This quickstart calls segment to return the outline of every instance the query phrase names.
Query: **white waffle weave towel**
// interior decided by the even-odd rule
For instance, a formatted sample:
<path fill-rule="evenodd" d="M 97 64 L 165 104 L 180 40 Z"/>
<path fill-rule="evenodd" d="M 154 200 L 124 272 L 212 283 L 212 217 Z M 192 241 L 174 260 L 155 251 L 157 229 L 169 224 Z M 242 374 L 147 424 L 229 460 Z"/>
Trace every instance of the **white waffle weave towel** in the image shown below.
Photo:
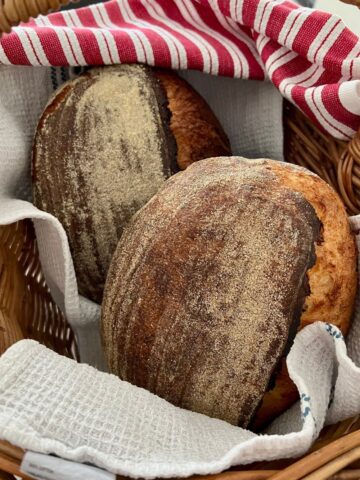
<path fill-rule="evenodd" d="M 216 473 L 233 465 L 300 455 L 306 451 L 324 424 L 326 417 L 335 421 L 360 412 L 360 369 L 348 358 L 341 332 L 329 324 L 317 323 L 308 327 L 298 334 L 287 361 L 290 374 L 299 389 L 301 401 L 274 424 L 269 434 L 260 436 L 218 420 L 177 408 L 148 392 L 91 367 L 60 356 L 31 340 L 24 340 L 12 346 L 0 359 L 0 437 L 23 448 L 44 453 L 54 453 L 64 458 L 81 462 L 88 462 L 112 472 L 133 477 L 151 478 Z M 332 399 L 332 378 L 338 369 L 335 392 Z"/>

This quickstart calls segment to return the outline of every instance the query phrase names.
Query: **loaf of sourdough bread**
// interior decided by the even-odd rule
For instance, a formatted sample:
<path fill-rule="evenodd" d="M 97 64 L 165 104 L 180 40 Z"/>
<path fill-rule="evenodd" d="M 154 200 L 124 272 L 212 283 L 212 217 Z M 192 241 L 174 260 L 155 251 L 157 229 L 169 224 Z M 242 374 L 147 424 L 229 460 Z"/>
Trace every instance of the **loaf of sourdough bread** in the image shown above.
<path fill-rule="evenodd" d="M 101 302 L 108 266 L 124 227 L 134 213 L 146 203 L 159 189 L 168 177 L 195 161 L 213 155 L 230 154 L 229 142 L 217 120 L 203 99 L 183 80 L 174 73 L 151 69 L 142 65 L 122 65 L 92 69 L 63 85 L 47 105 L 38 125 L 33 150 L 33 188 L 34 204 L 57 217 L 66 230 L 74 262 L 80 293 L 97 302 Z"/>
<path fill-rule="evenodd" d="M 337 325 L 346 333 L 353 308 L 356 285 L 356 253 L 345 210 L 335 192 L 315 175 L 301 168 L 267 160 L 250 161 L 234 157 L 203 160 L 170 178 L 163 187 L 133 218 L 125 230 L 114 255 L 106 284 L 102 315 L 102 336 L 109 368 L 122 379 L 149 390 L 178 406 L 225 420 L 238 426 L 260 428 L 291 405 L 297 399 L 297 391 L 287 374 L 283 361 L 299 328 L 314 321 L 328 321 Z"/>

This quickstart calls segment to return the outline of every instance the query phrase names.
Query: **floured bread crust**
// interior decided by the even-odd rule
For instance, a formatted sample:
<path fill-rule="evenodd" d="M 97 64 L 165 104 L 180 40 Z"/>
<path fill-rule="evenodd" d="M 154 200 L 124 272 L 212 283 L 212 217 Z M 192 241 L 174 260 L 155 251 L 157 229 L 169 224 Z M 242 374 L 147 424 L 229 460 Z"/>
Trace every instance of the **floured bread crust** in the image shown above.
<path fill-rule="evenodd" d="M 134 213 L 146 203 L 159 189 L 170 175 L 198 160 L 214 155 L 230 154 L 230 144 L 219 123 L 203 99 L 184 81 L 177 77 L 175 73 L 160 71 L 155 74 L 152 68 L 141 65 L 122 65 L 92 69 L 64 85 L 49 102 L 39 122 L 33 149 L 33 193 L 35 205 L 56 216 L 65 228 L 69 240 L 80 293 L 98 303 L 102 300 L 104 284 L 110 261 L 124 227 Z"/>
<path fill-rule="evenodd" d="M 261 160 L 252 161 L 233 157 L 209 159 L 196 163 L 167 181 L 161 191 L 136 214 L 126 229 L 113 258 L 106 285 L 102 315 L 102 329 L 103 341 L 110 370 L 125 380 L 145 388 L 179 406 L 225 420 L 236 425 L 248 426 L 273 378 L 300 325 L 300 318 L 305 299 L 308 294 L 307 273 L 315 263 L 315 247 L 321 240 L 321 224 L 314 209 L 303 194 L 286 185 L 278 171 L 276 162 Z"/>
<path fill-rule="evenodd" d="M 111 258 L 124 227 L 134 213 L 152 197 L 176 168 L 176 144 L 168 126 L 170 115 L 166 106 L 166 100 L 158 82 L 153 76 L 151 69 L 134 65 L 123 65 L 119 67 L 96 68 L 65 84 L 48 105 L 39 123 L 33 149 L 33 195 L 36 206 L 54 215 L 63 225 L 68 237 L 73 259 L 80 293 L 97 302 L 101 302 L 106 275 Z"/>

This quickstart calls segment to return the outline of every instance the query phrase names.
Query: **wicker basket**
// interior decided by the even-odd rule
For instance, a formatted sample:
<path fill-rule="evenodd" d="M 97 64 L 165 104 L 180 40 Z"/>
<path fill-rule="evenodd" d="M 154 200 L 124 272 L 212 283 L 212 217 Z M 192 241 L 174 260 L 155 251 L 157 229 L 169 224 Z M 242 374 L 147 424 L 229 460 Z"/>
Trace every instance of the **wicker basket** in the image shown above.
<path fill-rule="evenodd" d="M 33 224 L 28 219 L 11 225 L 0 227 L 0 355 L 11 345 L 20 339 L 29 338 L 36 340 L 62 355 L 78 359 L 76 339 L 63 314 L 52 299 L 41 269 Z M 333 139 L 329 134 L 324 133 L 291 104 L 285 102 L 284 111 L 285 155 L 288 162 L 304 166 L 313 171 L 333 186 L 343 200 L 350 215 L 360 214 L 360 132 L 348 143 Z M 208 480 L 259 480 L 263 479 L 284 480 L 360 479 L 360 416 L 324 429 L 320 437 L 314 445 L 311 452 L 302 459 L 259 463 L 231 470 L 221 474 L 206 477 Z M 67 4 L 70 0 L 0 0 L 0 32 L 10 32 L 12 26 Z M 15 446 L 0 441 L 0 480 L 14 480 L 14 474 L 24 479 L 30 478 L 21 473 L 19 468 L 24 452 Z M 360 7 L 360 0 L 343 0 L 347 3 L 353 3 Z M 201 480 L 205 477 L 196 477 Z"/>

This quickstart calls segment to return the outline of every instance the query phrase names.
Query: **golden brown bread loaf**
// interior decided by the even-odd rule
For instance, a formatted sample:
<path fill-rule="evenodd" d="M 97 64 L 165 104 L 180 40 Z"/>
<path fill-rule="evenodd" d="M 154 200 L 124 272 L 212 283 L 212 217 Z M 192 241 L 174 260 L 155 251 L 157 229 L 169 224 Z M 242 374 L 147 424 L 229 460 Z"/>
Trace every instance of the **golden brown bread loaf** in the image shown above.
<path fill-rule="evenodd" d="M 169 103 L 169 109 L 172 113 L 170 121 L 170 128 L 177 142 L 177 163 L 180 169 L 183 170 L 192 163 L 199 160 L 219 155 L 219 152 L 230 152 L 230 148 L 229 141 L 222 128 L 219 122 L 202 97 L 197 94 L 193 88 L 182 79 L 171 72 L 160 70 L 156 70 L 155 75 L 160 81 L 166 92 L 166 96 Z"/>
<path fill-rule="evenodd" d="M 300 329 L 316 321 L 330 322 L 338 327 L 344 335 L 348 333 L 355 300 L 357 281 L 356 248 L 344 207 L 340 199 L 331 187 L 317 176 L 304 169 L 295 169 L 285 164 L 272 163 L 272 170 L 286 187 L 302 194 L 313 207 L 322 225 L 321 240 L 316 245 L 316 263 L 308 273 L 310 294 L 306 297 L 301 316 Z M 277 375 L 274 388 L 265 394 L 260 407 L 256 414 L 252 426 L 253 430 L 259 430 L 275 417 L 291 406 L 298 398 L 297 388 L 289 379 L 286 367 L 285 360 L 282 360 L 280 371 Z"/>
<path fill-rule="evenodd" d="M 111 258 L 124 227 L 133 214 L 151 198 L 169 176 L 190 163 L 209 156 L 230 153 L 229 141 L 206 103 L 186 82 L 178 78 L 176 74 L 159 71 L 140 65 L 122 65 L 93 69 L 65 84 L 55 95 L 46 108 L 40 120 L 36 134 L 33 151 L 33 193 L 35 205 L 59 218 L 67 233 L 81 294 L 100 303 L 107 271 Z"/>
<path fill-rule="evenodd" d="M 236 157 L 204 160 L 196 163 L 167 181 L 163 187 L 133 218 L 123 234 L 113 258 L 106 284 L 102 315 L 102 335 L 109 369 L 123 379 L 145 388 L 177 405 L 245 427 L 251 424 L 259 428 L 287 408 L 297 397 L 297 392 L 282 365 L 282 360 L 291 345 L 298 328 L 317 320 L 329 321 L 347 331 L 353 306 L 356 287 L 356 253 L 345 210 L 334 191 L 314 174 L 295 166 L 267 160 L 250 161 Z M 265 393 L 275 383 L 275 390 Z"/>

